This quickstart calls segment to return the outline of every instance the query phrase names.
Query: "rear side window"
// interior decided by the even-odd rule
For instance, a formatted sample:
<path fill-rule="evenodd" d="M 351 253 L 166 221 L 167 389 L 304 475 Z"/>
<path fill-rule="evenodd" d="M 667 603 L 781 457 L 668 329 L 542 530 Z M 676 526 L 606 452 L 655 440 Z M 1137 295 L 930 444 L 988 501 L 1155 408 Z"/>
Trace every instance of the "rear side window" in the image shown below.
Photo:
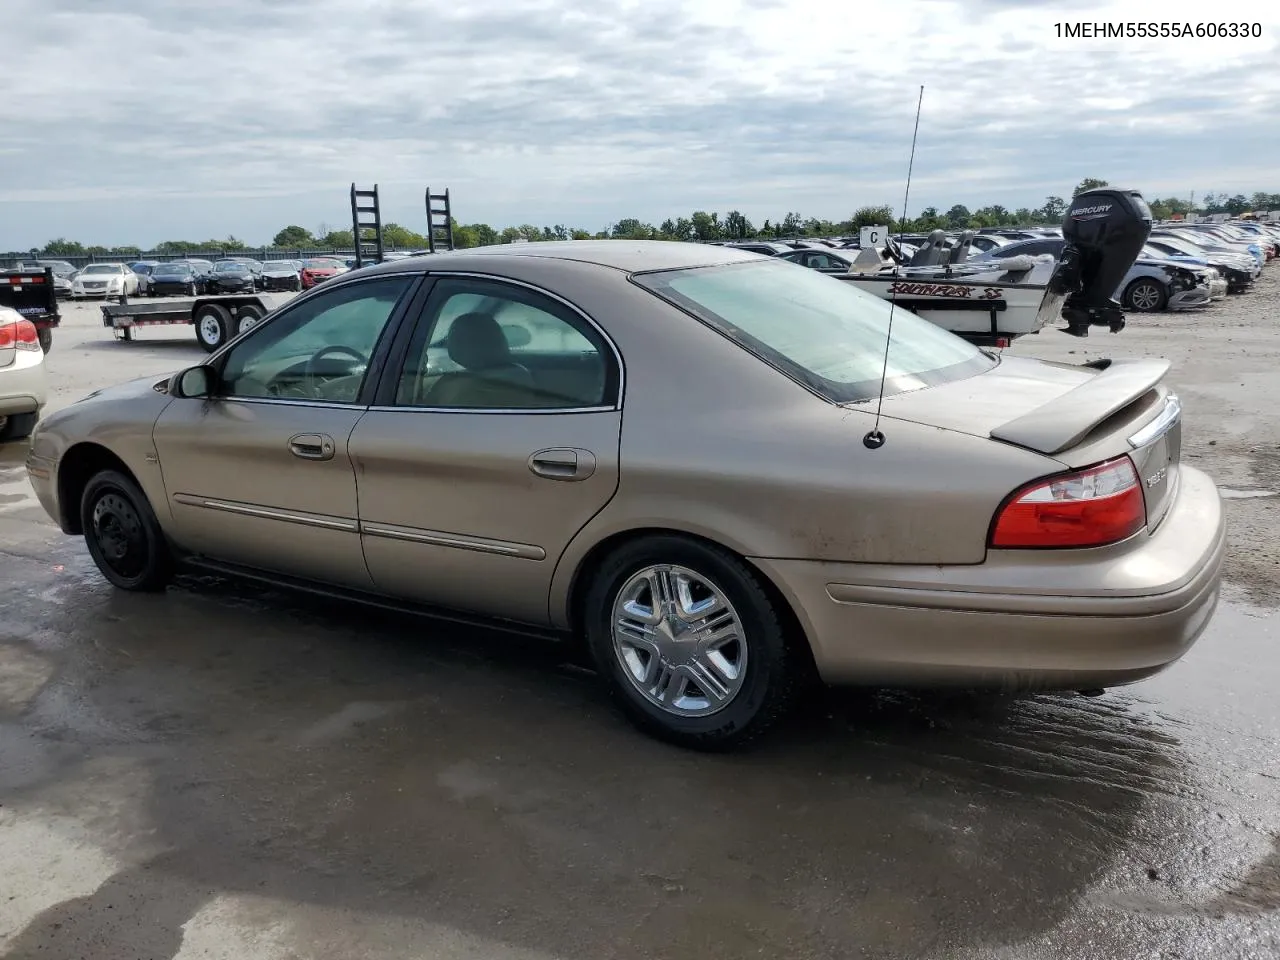
<path fill-rule="evenodd" d="M 842 279 L 812 270 L 798 270 L 773 260 L 639 274 L 632 281 L 697 317 L 770 364 L 835 403 L 856 402 L 872 398 L 878 394 L 890 309 L 888 303 Z M 901 392 L 974 375 L 988 369 L 998 361 L 969 343 L 905 309 L 894 312 L 885 384 L 885 394 Z"/>

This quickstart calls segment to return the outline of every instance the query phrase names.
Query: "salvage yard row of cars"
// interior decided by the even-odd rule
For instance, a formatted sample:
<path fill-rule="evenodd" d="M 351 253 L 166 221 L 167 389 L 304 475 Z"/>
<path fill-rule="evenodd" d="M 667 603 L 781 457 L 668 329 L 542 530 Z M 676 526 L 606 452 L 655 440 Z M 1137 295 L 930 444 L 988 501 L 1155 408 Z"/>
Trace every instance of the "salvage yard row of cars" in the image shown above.
<path fill-rule="evenodd" d="M 1204 307 L 1231 294 L 1247 293 L 1267 262 L 1280 255 L 1280 223 L 1249 221 L 1202 222 L 1175 221 L 1156 223 L 1138 258 L 1120 283 L 1114 295 L 1124 309 L 1142 313 Z M 1060 227 L 1039 227 L 982 229 L 969 238 L 967 255 L 958 262 L 998 264 L 1000 260 L 1022 256 L 1058 260 L 1066 244 Z M 775 242 L 743 241 L 728 244 L 828 272 L 848 272 L 860 248 L 856 237 Z M 901 246 L 908 257 L 929 239 L 919 234 L 903 236 Z M 962 241 L 958 230 L 950 235 L 955 244 Z"/>
<path fill-rule="evenodd" d="M 75 300 L 141 296 L 158 297 L 274 291 L 302 291 L 351 269 L 355 258 L 326 257 L 298 260 L 259 261 L 249 257 L 228 257 L 215 261 L 198 258 L 185 258 L 166 261 L 143 261 L 111 263 L 91 263 L 79 269 L 66 260 L 35 258 L 18 263 L 19 267 L 50 268 L 53 272 L 55 290 L 59 298 Z"/>

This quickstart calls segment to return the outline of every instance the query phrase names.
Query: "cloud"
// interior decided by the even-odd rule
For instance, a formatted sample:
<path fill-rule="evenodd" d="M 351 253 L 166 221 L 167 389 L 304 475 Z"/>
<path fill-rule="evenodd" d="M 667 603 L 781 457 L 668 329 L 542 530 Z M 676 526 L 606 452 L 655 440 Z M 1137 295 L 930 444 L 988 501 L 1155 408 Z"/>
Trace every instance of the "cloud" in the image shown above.
<path fill-rule="evenodd" d="M 1226 10 L 1170 0 L 1159 7 L 1161 20 L 1251 22 L 1266 17 L 1262 38 L 1078 39 L 1059 36 L 1061 21 L 1151 22 L 1150 4 L 1129 2 L 1075 5 L 987 0 L 821 5 L 808 0 L 725 0 L 626 2 L 443 0 L 174 3 L 163 0 L 9 0 L 7 22 L 22 24 L 21 43 L 0 55 L 0 248 L 25 248 L 61 234 L 104 244 L 233 234 L 261 243 L 285 223 L 338 225 L 347 218 L 346 190 L 351 181 L 382 185 L 385 218 L 422 228 L 424 187 L 451 187 L 459 220 L 496 223 L 571 223 L 597 228 L 626 215 L 656 221 L 695 209 L 739 209 L 757 221 L 788 211 L 840 218 L 861 204 L 901 204 L 918 88 L 926 86 L 911 205 L 1032 205 L 1090 175 L 1135 185 L 1149 194 L 1280 189 L 1269 164 L 1280 146 L 1280 75 L 1275 38 L 1280 16 L 1257 3 Z"/>

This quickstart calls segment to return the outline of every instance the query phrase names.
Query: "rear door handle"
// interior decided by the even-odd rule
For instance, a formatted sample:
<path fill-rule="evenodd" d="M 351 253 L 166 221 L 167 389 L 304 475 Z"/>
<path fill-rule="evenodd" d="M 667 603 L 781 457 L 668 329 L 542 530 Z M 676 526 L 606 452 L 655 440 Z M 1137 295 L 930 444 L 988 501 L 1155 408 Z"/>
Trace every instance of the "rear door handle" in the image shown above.
<path fill-rule="evenodd" d="M 335 449 L 335 442 L 330 436 L 319 434 L 299 434 L 289 439 L 289 449 L 294 456 L 304 459 L 320 461 L 330 460 L 334 457 Z"/>
<path fill-rule="evenodd" d="M 530 470 L 536 475 L 549 479 L 564 481 L 578 481 L 586 479 L 595 472 L 596 459 L 590 451 L 578 448 L 549 448 L 538 451 L 531 455 L 528 462 Z"/>

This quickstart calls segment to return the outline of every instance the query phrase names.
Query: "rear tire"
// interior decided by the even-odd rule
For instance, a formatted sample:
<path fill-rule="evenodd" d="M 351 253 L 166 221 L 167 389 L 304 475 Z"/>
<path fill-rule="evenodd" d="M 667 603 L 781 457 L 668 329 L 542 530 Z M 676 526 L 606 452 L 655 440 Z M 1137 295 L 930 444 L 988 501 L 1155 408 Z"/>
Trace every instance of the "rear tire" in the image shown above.
<path fill-rule="evenodd" d="M 212 353 L 221 347 L 230 338 L 232 326 L 231 312 L 219 304 L 206 303 L 197 310 L 193 318 L 197 340 L 206 351 Z"/>
<path fill-rule="evenodd" d="M 4 416 L 0 416 L 0 443 L 23 440 L 30 436 L 35 427 L 38 420 L 38 413 L 29 413 Z"/>
<path fill-rule="evenodd" d="M 755 571 L 729 552 L 701 542 L 672 535 L 656 535 L 624 545 L 600 564 L 588 590 L 583 609 L 586 638 L 591 654 L 616 703 L 636 726 L 660 740 L 696 750 L 719 751 L 741 746 L 759 737 L 786 713 L 802 680 L 802 662 L 787 633 L 782 616 Z M 664 615 L 656 584 L 674 577 L 676 605 Z M 618 630 L 619 616 L 640 625 L 647 615 L 636 611 L 651 610 L 641 642 L 632 644 L 637 628 Z M 664 687 L 663 679 L 678 674 L 690 678 Z M 712 685 L 720 687 L 719 695 L 711 694 Z"/>
<path fill-rule="evenodd" d="M 173 567 L 172 558 L 158 520 L 145 495 L 129 477 L 117 471 L 103 470 L 90 479 L 81 498 L 81 521 L 88 550 L 99 570 L 108 581 L 118 588 L 138 592 L 159 592 L 172 580 Z"/>
<path fill-rule="evenodd" d="M 1124 305 L 1129 309 L 1140 312 L 1158 312 L 1166 309 L 1169 298 L 1168 292 L 1159 281 L 1149 278 L 1138 278 L 1129 285 L 1124 294 Z"/>

